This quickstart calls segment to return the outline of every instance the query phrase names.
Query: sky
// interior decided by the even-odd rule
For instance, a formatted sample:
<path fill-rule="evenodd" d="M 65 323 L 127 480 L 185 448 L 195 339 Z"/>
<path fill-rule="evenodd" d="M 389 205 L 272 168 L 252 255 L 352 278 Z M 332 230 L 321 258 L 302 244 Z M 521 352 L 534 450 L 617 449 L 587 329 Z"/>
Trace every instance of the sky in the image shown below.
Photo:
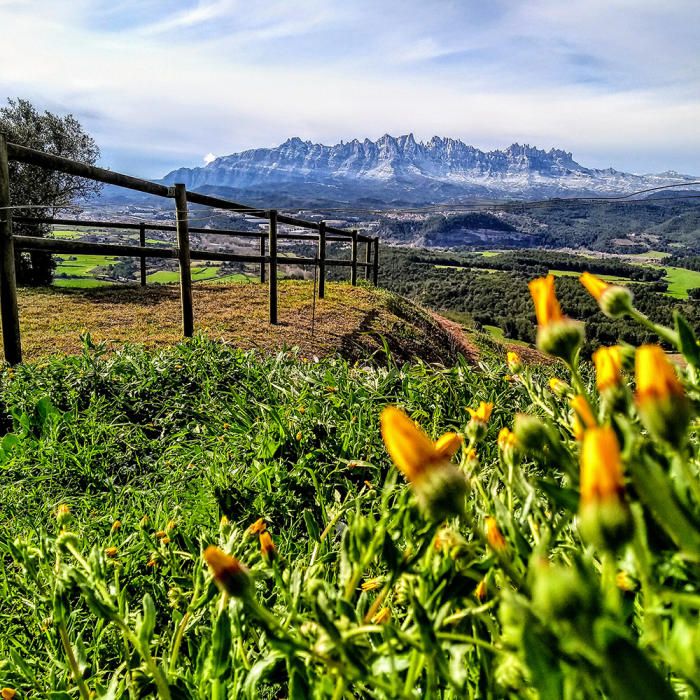
<path fill-rule="evenodd" d="M 210 158 L 252 148 L 275 146 L 293 136 L 324 143 L 412 133 L 421 141 L 436 135 L 457 138 L 486 151 L 516 142 L 571 151 L 578 162 L 589 167 L 610 167 L 640 173 L 672 170 L 700 176 L 700 0 L 242 0 L 0 0 L 0 102 L 11 96 L 29 99 L 37 108 L 75 115 L 101 146 L 103 166 L 151 179 L 180 166 L 202 165 Z"/>

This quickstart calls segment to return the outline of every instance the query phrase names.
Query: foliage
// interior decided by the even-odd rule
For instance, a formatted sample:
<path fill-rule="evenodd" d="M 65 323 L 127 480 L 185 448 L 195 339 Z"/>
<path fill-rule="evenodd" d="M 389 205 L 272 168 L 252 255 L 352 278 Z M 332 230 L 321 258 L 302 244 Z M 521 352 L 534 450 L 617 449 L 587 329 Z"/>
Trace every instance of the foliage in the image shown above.
<path fill-rule="evenodd" d="M 534 318 L 527 289 L 527 280 L 532 273 L 548 271 L 544 264 L 550 254 L 546 252 L 508 253 L 501 256 L 480 257 L 473 269 L 446 265 L 449 260 L 469 265 L 464 256 L 436 255 L 443 268 L 432 262 L 436 256 L 412 250 L 388 247 L 381 249 L 380 284 L 393 291 L 402 294 L 438 311 L 465 314 L 480 326 L 490 325 L 501 328 L 508 338 L 532 343 L 535 339 Z M 650 332 L 632 321 L 612 321 L 601 314 L 597 306 L 575 278 L 563 277 L 559 281 L 559 296 L 565 312 L 572 316 L 594 320 L 589 326 L 585 353 L 589 354 L 597 344 L 610 344 L 620 340 L 638 345 L 651 340 Z M 631 284 L 639 308 L 659 323 L 671 323 L 676 309 L 685 314 L 693 327 L 700 330 L 700 309 L 690 301 L 686 303 L 662 294 L 653 283 Z M 602 261 L 593 268 L 604 273 L 622 272 L 632 265 Z M 555 263 L 574 269 L 587 259 L 577 256 L 560 256 Z M 494 260 L 495 271 L 485 271 Z"/>
<path fill-rule="evenodd" d="M 700 509 L 697 415 L 700 350 L 690 327 L 678 316 L 673 329 L 646 323 L 686 356 L 680 378 L 656 345 L 637 350 L 636 396 L 625 381 L 626 348 L 606 349 L 607 365 L 596 360 L 596 391 L 572 353 L 567 378 L 546 385 L 537 368 L 528 368 L 511 352 L 505 366 L 456 367 L 351 365 L 340 359 L 306 363 L 285 352 L 266 359 L 199 338 L 155 355 L 129 348 L 109 358 L 88 344 L 83 356 L 5 371 L 1 394 L 9 420 L 2 448 L 3 519 L 0 530 L 0 551 L 5 561 L 0 608 L 0 683 L 29 697 L 133 698 L 348 697 L 671 698 L 699 693 L 696 611 L 699 597 Z M 384 437 L 410 486 L 389 465 L 379 438 L 379 408 L 398 403 L 433 436 L 452 431 L 433 445 L 407 418 L 383 421 Z M 555 299 L 537 307 L 539 322 L 560 324 Z M 449 491 L 457 478 L 468 489 L 459 503 Z M 457 447 L 464 435 L 458 466 L 446 462 Z"/>
<path fill-rule="evenodd" d="M 48 153 L 91 164 L 95 164 L 101 152 L 93 138 L 84 131 L 80 123 L 73 115 L 59 116 L 48 111 L 40 114 L 29 101 L 21 99 L 13 100 L 9 99 L 6 107 L 0 108 L 0 132 L 4 133 L 8 141 Z M 71 203 L 75 200 L 88 197 L 100 191 L 100 183 L 18 162 L 12 160 L 9 165 L 10 177 L 10 201 L 12 206 L 25 207 L 14 211 L 15 216 L 53 216 L 58 209 Z M 50 254 L 39 252 L 18 254 L 16 267 L 18 284 L 43 285 L 50 283 L 55 265 Z M 44 236 L 48 231 L 48 227 L 43 225 L 31 225 L 15 222 L 14 233 L 20 235 Z"/>

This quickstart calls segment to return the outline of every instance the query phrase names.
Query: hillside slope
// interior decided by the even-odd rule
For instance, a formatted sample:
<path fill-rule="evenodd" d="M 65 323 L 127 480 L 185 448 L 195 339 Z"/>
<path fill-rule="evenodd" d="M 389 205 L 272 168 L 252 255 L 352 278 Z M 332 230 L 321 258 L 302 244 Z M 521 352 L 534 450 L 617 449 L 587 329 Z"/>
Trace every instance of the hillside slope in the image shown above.
<path fill-rule="evenodd" d="M 313 287 L 309 282 L 282 281 L 279 288 L 279 325 L 268 324 L 268 286 L 255 284 L 196 284 L 194 291 L 195 330 L 210 338 L 223 340 L 241 348 L 272 352 L 285 348 L 298 347 L 302 357 L 341 355 L 350 360 L 364 360 L 387 347 L 397 362 L 414 358 L 450 365 L 460 353 L 474 359 L 476 351 L 465 337 L 407 301 L 384 291 L 344 284 L 327 284 L 325 300 L 317 299 L 314 312 Z M 181 341 L 179 287 L 162 285 L 144 288 L 123 286 L 93 289 L 64 289 L 21 290 L 19 298 L 22 339 L 25 359 L 30 361 L 56 354 L 73 354 L 81 351 L 81 334 L 89 333 L 93 343 L 105 342 L 111 349 L 125 343 L 141 343 L 153 349 Z"/>

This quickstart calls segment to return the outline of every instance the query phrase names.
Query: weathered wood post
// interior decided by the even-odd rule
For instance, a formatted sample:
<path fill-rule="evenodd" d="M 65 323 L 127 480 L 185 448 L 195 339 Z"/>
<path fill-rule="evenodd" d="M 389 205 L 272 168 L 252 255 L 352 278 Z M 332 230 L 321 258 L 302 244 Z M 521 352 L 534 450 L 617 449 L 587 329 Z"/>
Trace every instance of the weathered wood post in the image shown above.
<path fill-rule="evenodd" d="M 357 272 L 358 250 L 358 233 L 356 229 L 351 232 L 352 238 L 352 244 L 351 267 L 351 282 L 352 286 L 357 286 Z"/>
<path fill-rule="evenodd" d="M 269 319 L 271 324 L 277 324 L 278 316 L 277 281 L 277 210 L 270 210 L 269 215 L 269 258 L 270 262 L 269 277 Z"/>
<path fill-rule="evenodd" d="M 371 271 L 372 249 L 372 241 L 368 236 L 366 240 L 365 261 L 365 274 L 364 276 L 366 280 L 370 280 Z"/>
<path fill-rule="evenodd" d="M 379 238 L 375 237 L 373 242 L 374 244 L 373 276 L 373 283 L 375 287 L 378 285 L 378 271 L 379 249 Z"/>
<path fill-rule="evenodd" d="M 141 255 L 140 260 L 140 282 L 141 286 L 146 286 L 146 259 L 145 255 Z M 146 227 L 144 222 L 141 222 L 139 226 L 139 243 L 142 248 L 146 246 Z"/>
<path fill-rule="evenodd" d="M 265 239 L 266 238 L 265 234 L 260 234 L 260 255 L 263 259 L 260 265 L 260 282 L 264 283 L 266 279 L 266 264 L 264 259 L 266 254 L 266 250 Z"/>
<path fill-rule="evenodd" d="M 176 222 L 178 245 L 178 253 L 180 280 L 182 319 L 183 333 L 184 337 L 192 337 L 194 321 L 193 316 L 193 305 L 191 273 L 187 200 L 186 188 L 184 184 L 175 184 Z"/>
<path fill-rule="evenodd" d="M 12 216 L 10 207 L 8 154 L 5 134 L 0 133 L 0 310 L 5 360 L 11 365 L 16 365 L 22 361 L 22 356 L 17 298 L 14 248 L 12 228 Z"/>
<path fill-rule="evenodd" d="M 318 249 L 318 269 L 319 273 L 318 292 L 318 297 L 321 299 L 325 297 L 325 271 L 326 249 L 326 223 L 322 220 L 319 224 Z"/>

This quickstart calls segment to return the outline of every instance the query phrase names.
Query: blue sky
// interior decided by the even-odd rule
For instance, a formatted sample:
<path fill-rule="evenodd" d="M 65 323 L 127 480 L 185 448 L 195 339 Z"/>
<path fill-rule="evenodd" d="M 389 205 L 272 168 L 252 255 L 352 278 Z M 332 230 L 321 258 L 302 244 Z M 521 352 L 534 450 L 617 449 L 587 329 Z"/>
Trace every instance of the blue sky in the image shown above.
<path fill-rule="evenodd" d="M 436 135 L 456 137 L 483 149 L 502 148 L 513 142 L 570 150 L 583 165 L 647 172 L 671 169 L 700 175 L 700 0 L 317 0 L 185 0 L 0 0 L 0 98 L 20 96 L 31 100 L 40 108 L 74 113 L 101 144 L 105 166 L 143 176 L 156 177 L 177 166 L 202 164 L 207 154 L 221 155 L 246 149 L 276 145 L 292 135 L 329 144 L 350 139 L 413 132 L 420 140 Z"/>

